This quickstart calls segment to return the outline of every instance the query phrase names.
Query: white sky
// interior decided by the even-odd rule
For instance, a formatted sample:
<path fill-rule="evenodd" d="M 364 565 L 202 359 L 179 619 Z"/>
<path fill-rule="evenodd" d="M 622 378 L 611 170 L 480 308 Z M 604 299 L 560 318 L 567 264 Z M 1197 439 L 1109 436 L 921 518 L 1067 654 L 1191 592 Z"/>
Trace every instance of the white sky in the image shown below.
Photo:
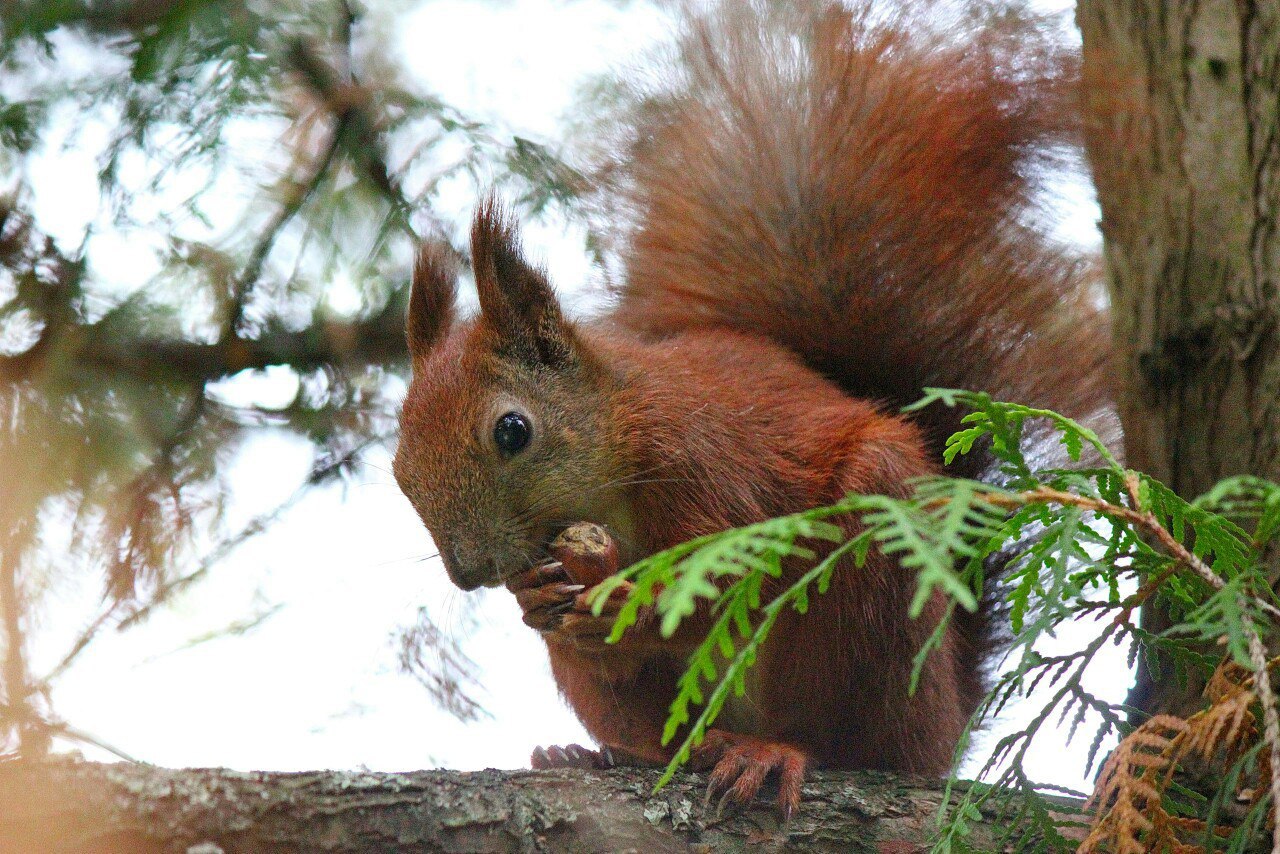
<path fill-rule="evenodd" d="M 54 707 L 68 722 L 137 757 L 157 764 L 288 770 L 322 767 L 365 767 L 373 769 L 525 767 L 533 745 L 587 740 L 580 726 L 556 696 L 541 642 L 521 624 L 514 602 L 507 593 L 463 594 L 450 587 L 438 562 L 421 560 L 435 549 L 390 476 L 390 451 L 372 454 L 361 484 L 315 492 L 271 531 L 238 551 L 175 607 L 127 634 L 102 636 L 55 688 Z M 405 68 L 446 101 L 535 139 L 556 139 L 578 84 L 664 35 L 662 18 L 641 2 L 622 8 L 600 2 L 434 0 L 406 17 L 398 42 Z M 464 646 L 480 667 L 483 690 L 476 694 L 493 718 L 463 725 L 437 709 L 422 687 L 396 670 L 393 630 L 412 623 L 418 605 L 428 604 L 443 629 L 459 630 L 464 596 L 483 596 L 476 610 L 479 625 Z M 233 517 L 246 519 L 286 498 L 308 470 L 310 448 L 283 433 L 265 433 L 242 450 L 232 467 Z M 98 210 L 91 159 L 51 150 L 31 174 L 44 228 L 75 241 Z M 546 261 L 562 293 L 579 293 L 592 275 L 577 235 L 546 224 L 527 227 L 526 244 Z M 1033 777 L 1086 789 L 1080 774 L 1088 733 L 1070 750 L 1047 738 L 1031 760 Z M 79 628 L 77 605 L 91 603 L 93 590 L 67 591 L 34 652 L 48 660 L 64 651 L 56 641 Z M 157 242 L 117 238 L 102 273 L 143 281 Z M 1093 241 L 1096 213 L 1086 187 L 1064 187 L 1064 232 Z M 226 637 L 182 650 L 191 640 L 277 602 L 282 609 L 244 637 Z M 1092 674 L 1099 695 L 1121 699 L 1130 681 L 1119 650 Z M 461 183 L 443 201 L 463 221 L 475 199 Z M 1085 626 L 1063 642 L 1075 646 L 1092 631 Z M 273 379 L 260 380 L 261 394 L 271 394 Z M 88 137 L 104 131 L 91 125 L 80 130 Z M 1025 717 L 1034 710 L 1026 706 L 1009 717 Z"/>

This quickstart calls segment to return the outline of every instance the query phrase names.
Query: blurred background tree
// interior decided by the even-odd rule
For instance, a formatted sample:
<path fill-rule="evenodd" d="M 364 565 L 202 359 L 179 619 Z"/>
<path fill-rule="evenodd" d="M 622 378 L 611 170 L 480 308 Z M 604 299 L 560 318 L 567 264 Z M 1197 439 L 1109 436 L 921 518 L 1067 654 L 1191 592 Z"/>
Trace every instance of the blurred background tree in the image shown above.
<path fill-rule="evenodd" d="M 394 62 L 389 43 L 410 0 L 375 3 L 229 0 L 34 0 L 5 4 L 0 15 L 0 416 L 0 752 L 43 753 L 53 737 L 96 741 L 58 718 L 49 689 L 101 632 L 135 626 L 203 578 L 218 560 L 265 528 L 308 489 L 350 477 L 362 454 L 392 438 L 405 365 L 402 316 L 415 235 L 455 237 L 456 225 L 435 213 L 438 194 L 447 180 L 500 188 L 529 215 L 573 199 L 576 176 L 546 146 L 499 132 L 417 87 Z M 227 459 L 262 429 L 287 430 L 312 444 L 313 464 L 291 500 L 234 526 L 228 520 Z M 469 662 L 425 612 L 403 636 L 401 659 L 453 713 L 465 717 L 479 710 L 461 689 Z M 97 204 L 76 233 L 52 233 L 45 222 L 61 203 L 34 171 L 72 149 L 94 151 Z M 46 612 L 50 592 L 87 579 L 101 590 L 100 603 L 50 666 L 36 673 L 27 648 L 41 625 L 70 618 Z M 252 381 L 266 374 L 285 396 L 264 404 Z"/>

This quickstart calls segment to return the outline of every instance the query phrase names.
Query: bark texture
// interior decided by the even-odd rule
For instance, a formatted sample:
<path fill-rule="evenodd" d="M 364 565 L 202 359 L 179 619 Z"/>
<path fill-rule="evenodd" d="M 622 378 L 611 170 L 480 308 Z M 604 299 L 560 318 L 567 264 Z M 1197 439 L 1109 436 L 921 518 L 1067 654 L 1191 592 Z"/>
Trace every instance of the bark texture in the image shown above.
<path fill-rule="evenodd" d="M 802 850 L 904 854 L 924 850 L 942 795 L 937 783 L 870 772 L 816 774 L 805 787 L 802 811 L 781 828 L 770 804 L 762 800 L 745 813 L 717 818 L 714 805 L 704 806 L 704 777 L 683 774 L 657 794 L 652 793 L 657 771 L 518 771 L 374 773 L 339 772 L 271 773 L 197 769 L 172 770 L 143 765 L 109 765 L 57 760 L 38 763 L 14 762 L 0 765 L 0 852 L 189 852 L 385 852 L 389 851 L 502 852 L 649 852 Z M 985 851 L 992 842 L 987 827 L 979 826 L 969 841 Z"/>
<path fill-rule="evenodd" d="M 1085 139 L 1101 206 L 1106 270 L 1111 288 L 1121 411 L 1129 465 L 1160 478 L 1185 498 L 1196 497 L 1225 476 L 1250 473 L 1280 481 L 1280 334 L 1277 327 L 1277 289 L 1280 283 L 1280 7 L 1276 0 L 1080 0 L 1076 14 L 1084 42 Z M 1142 668 L 1131 703 L 1146 710 L 1182 712 L 1198 706 L 1200 685 L 1179 688 L 1170 671 L 1151 679 Z M 1143 622 L 1152 631 L 1168 626 L 1165 614 L 1147 613 Z"/>

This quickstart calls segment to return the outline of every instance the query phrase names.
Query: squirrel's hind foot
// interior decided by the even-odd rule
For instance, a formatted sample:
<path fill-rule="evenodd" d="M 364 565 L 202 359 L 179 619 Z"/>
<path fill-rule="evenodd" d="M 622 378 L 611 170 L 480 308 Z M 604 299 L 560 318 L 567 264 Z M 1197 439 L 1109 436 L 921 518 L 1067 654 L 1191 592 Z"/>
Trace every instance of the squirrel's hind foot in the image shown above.
<path fill-rule="evenodd" d="M 694 766 L 711 769 L 707 796 L 709 800 L 719 795 L 718 813 L 728 808 L 745 808 L 755 798 L 767 777 L 776 772 L 778 785 L 776 802 L 783 821 L 789 820 L 799 808 L 803 781 L 809 758 L 802 750 L 792 745 L 719 730 L 711 729 L 694 753 Z"/>

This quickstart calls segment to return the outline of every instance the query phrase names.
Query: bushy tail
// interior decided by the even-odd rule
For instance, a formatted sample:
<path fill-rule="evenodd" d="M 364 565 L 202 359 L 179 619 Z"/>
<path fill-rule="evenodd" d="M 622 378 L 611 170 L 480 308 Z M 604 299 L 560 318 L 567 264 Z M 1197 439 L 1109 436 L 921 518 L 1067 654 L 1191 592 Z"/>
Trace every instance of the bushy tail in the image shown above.
<path fill-rule="evenodd" d="M 904 15 L 851 11 L 831 3 L 804 4 L 738 0 L 692 23 L 676 59 L 661 79 L 675 86 L 647 93 L 635 111 L 607 176 L 613 213 L 630 224 L 619 249 L 624 268 L 616 318 L 650 335 L 663 336 L 692 327 L 725 326 L 770 336 L 852 393 L 898 406 L 917 400 L 925 386 L 966 388 L 1083 417 L 1105 410 L 1106 329 L 1085 285 L 1087 265 L 1063 252 L 1035 224 L 1032 199 L 1047 154 L 1072 147 L 1075 117 L 1072 58 L 1026 19 L 964 20 L 944 34 Z M 956 414 L 936 411 L 922 417 L 935 443 L 952 431 Z"/>

